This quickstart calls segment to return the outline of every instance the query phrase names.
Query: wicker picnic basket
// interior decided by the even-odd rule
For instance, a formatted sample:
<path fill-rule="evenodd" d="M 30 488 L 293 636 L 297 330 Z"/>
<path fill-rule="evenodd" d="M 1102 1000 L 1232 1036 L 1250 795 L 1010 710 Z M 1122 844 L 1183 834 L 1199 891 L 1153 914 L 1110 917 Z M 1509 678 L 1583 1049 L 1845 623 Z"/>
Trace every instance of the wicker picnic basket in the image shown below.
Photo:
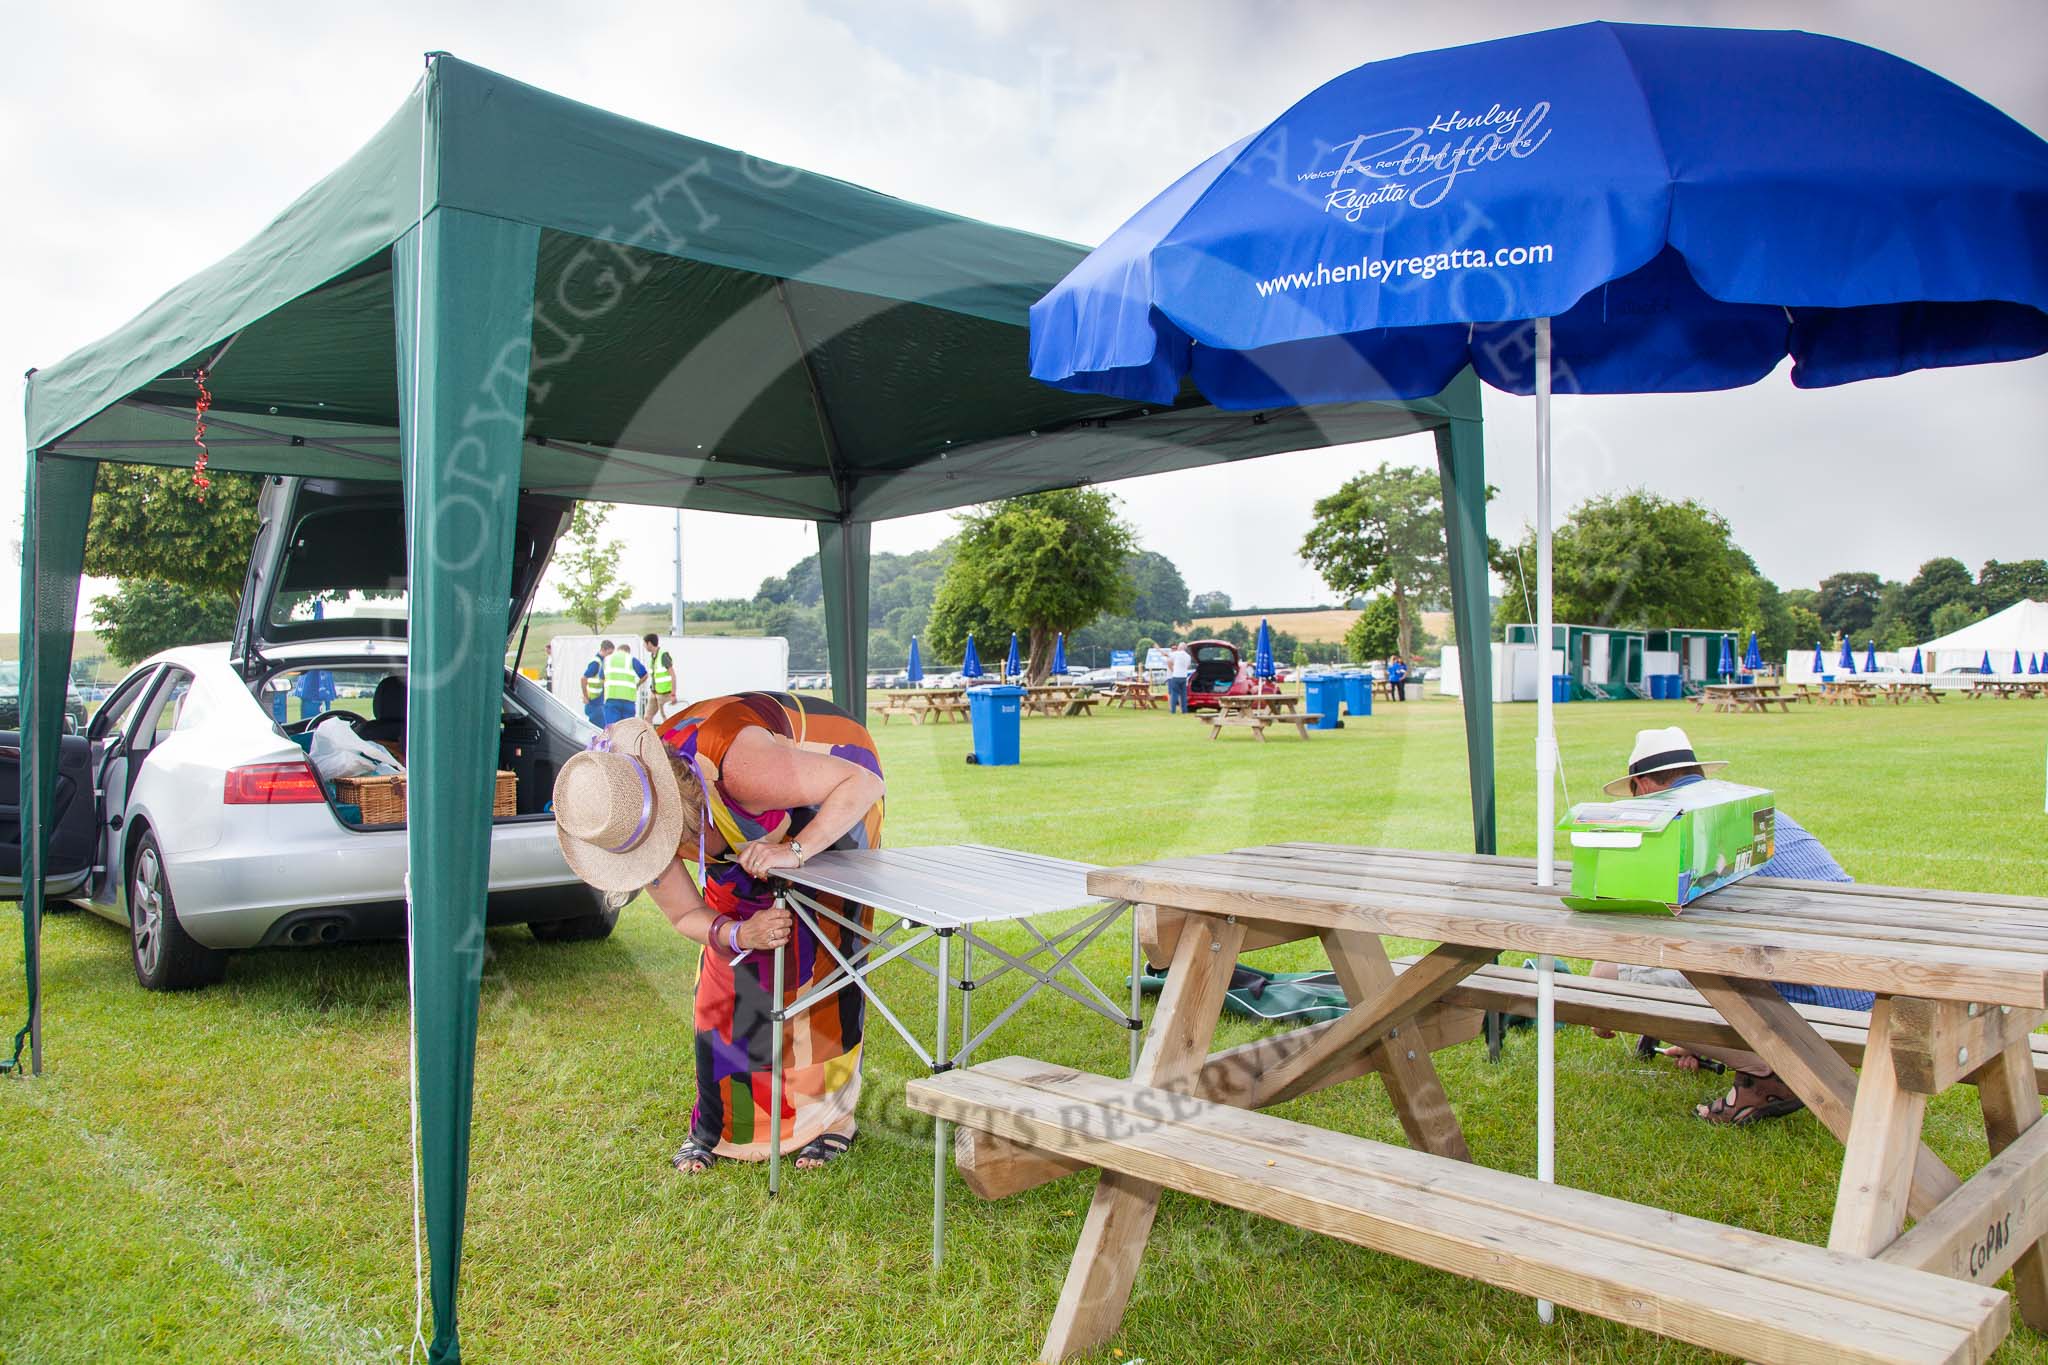
<path fill-rule="evenodd" d="M 336 796 L 341 803 L 360 806 L 363 825 L 401 824 L 406 820 L 406 776 L 400 775 L 335 779 Z M 500 769 L 496 774 L 492 814 L 495 819 L 517 815 L 515 773 Z"/>

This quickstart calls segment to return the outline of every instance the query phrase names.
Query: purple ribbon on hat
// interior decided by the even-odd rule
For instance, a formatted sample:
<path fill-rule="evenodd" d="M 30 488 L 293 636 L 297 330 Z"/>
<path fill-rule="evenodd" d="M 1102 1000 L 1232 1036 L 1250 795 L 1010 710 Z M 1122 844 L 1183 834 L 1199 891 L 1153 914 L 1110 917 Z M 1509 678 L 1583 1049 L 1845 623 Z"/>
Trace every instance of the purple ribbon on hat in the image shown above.
<path fill-rule="evenodd" d="M 655 796 L 648 767 L 639 757 L 629 754 L 622 754 L 632 765 L 640 780 L 642 791 L 642 804 L 640 816 L 635 828 L 625 841 L 604 851 L 615 854 L 624 854 L 637 847 L 646 838 L 655 808 Z M 595 753 L 615 753 L 607 733 L 600 732 L 586 744 L 587 751 Z"/>

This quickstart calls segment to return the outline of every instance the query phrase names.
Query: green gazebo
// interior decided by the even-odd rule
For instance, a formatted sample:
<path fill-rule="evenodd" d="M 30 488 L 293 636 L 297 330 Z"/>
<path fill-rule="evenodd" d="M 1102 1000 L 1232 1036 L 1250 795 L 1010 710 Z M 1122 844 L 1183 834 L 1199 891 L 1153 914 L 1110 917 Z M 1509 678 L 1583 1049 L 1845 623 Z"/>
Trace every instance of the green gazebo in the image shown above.
<path fill-rule="evenodd" d="M 1168 407 L 1061 393 L 1027 378 L 1026 310 L 1085 254 L 1078 246 L 950 215 L 623 119 L 437 54 L 412 95 L 366 146 L 245 245 L 167 293 L 119 331 L 30 377 L 23 580 L 23 862 L 32 1055 L 40 1069 L 38 933 L 58 737 L 91 490 L 98 461 L 186 465 L 193 455 L 195 379 L 212 391 L 207 438 L 215 469 L 400 481 L 407 492 L 410 606 L 411 675 L 411 934 L 421 1146 L 437 1360 L 459 1359 L 456 1320 L 498 692 L 502 685 L 513 508 L 518 491 L 811 520 L 819 532 L 835 698 L 863 711 L 871 522 L 1030 491 L 1431 431 L 1445 495 L 1458 638 L 1487 639 L 1488 592 L 1479 390 L 1469 371 L 1433 400 L 1231 413 L 1210 406 L 1190 387 Z M 1494 847 L 1491 680 L 1483 650 L 1462 663 L 1475 848 Z"/>

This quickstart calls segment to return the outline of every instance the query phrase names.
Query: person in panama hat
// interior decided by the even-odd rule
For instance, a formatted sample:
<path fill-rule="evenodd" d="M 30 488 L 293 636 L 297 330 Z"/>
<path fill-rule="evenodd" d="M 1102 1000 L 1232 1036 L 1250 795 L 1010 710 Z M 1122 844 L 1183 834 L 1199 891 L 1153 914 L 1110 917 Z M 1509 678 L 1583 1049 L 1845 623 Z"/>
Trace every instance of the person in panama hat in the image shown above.
<path fill-rule="evenodd" d="M 1720 1125 L 1739 1126 L 1796 1112 L 1805 1105 L 1759 1056 L 1739 1049 L 1659 1047 L 1656 1038 L 1639 1038 L 1635 1052 L 1643 1058 L 1662 1056 L 1688 1072 L 1707 1066 L 1734 1072 L 1734 1083 L 1727 1094 L 1694 1106 L 1695 1117 Z M 1676 726 L 1639 731 L 1624 775 L 1602 786 L 1606 794 L 1619 797 L 1644 797 L 1698 783 L 1729 765 L 1725 760 L 1701 760 L 1684 729 Z M 1754 875 L 1843 883 L 1853 880 L 1815 837 L 1778 807 L 1775 814 L 1771 857 Z M 1790 983 L 1773 983 L 1780 995 L 1792 1002 L 1868 1012 L 1875 998 L 1868 992 Z M 1592 966 L 1593 977 L 1688 988 L 1684 975 L 1672 969 L 1600 962 Z M 1613 1037 L 1611 1030 L 1594 1028 L 1598 1036 Z"/>
<path fill-rule="evenodd" d="M 884 786 L 872 736 L 857 721 L 828 702 L 782 693 L 749 693 L 700 701 L 655 725 L 637 717 L 612 724 L 589 750 L 565 761 L 555 783 L 555 824 L 564 858 L 578 877 L 621 903 L 644 889 L 675 929 L 702 946 L 692 1012 L 696 1084 L 688 1137 L 672 1164 L 690 1175 L 710 1170 L 720 1159 L 763 1160 L 769 1152 L 768 1084 L 775 957 L 786 952 L 783 1008 L 821 985 L 841 961 L 865 951 L 874 911 L 822 893 L 812 896 L 836 915 L 805 924 L 778 902 L 776 874 L 797 868 L 819 851 L 879 847 Z M 785 1021 L 785 1089 L 779 1127 L 801 1170 L 823 1165 L 851 1148 L 860 1089 L 865 998 L 848 992 Z"/>

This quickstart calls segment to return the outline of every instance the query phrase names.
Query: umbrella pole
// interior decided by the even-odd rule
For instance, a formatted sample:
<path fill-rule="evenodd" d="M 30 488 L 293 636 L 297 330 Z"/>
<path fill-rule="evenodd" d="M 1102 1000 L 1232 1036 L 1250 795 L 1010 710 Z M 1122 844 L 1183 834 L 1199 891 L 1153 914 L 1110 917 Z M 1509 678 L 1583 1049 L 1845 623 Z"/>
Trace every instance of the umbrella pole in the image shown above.
<path fill-rule="evenodd" d="M 1537 630 L 1541 660 L 1547 667 L 1553 634 L 1553 591 L 1551 465 L 1552 336 L 1550 318 L 1537 318 L 1535 322 L 1535 365 L 1537 509 Z M 1538 967 L 1538 1180 L 1555 1183 L 1555 1038 L 1554 957 L 1544 953 Z M 1553 682 L 1547 676 L 1538 692 L 1536 772 L 1537 776 L 1537 884 L 1543 888 L 1555 885 L 1555 774 L 1558 756 L 1555 740 Z M 1554 1304 L 1538 1300 L 1539 1319 L 1548 1325 L 1554 1318 Z"/>

